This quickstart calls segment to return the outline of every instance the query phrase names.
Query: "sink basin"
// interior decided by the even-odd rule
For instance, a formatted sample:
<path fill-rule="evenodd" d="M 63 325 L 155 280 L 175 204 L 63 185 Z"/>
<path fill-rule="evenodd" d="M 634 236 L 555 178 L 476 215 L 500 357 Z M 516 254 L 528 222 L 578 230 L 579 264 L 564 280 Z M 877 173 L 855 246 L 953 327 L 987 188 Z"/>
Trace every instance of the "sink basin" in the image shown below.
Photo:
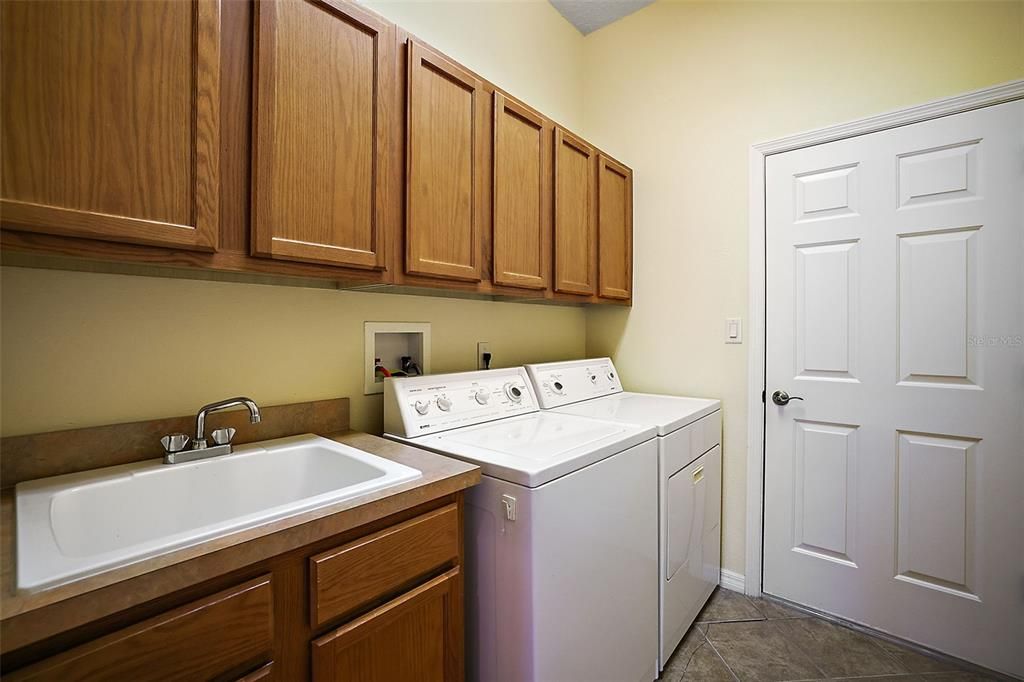
<path fill-rule="evenodd" d="M 231 532 L 248 528 L 418 478 L 420 471 L 319 436 L 305 435 L 238 446 L 233 454 L 183 464 L 165 465 L 158 459 L 26 482 L 16 485 L 17 586 L 23 591 L 49 587 L 188 546 Z"/>

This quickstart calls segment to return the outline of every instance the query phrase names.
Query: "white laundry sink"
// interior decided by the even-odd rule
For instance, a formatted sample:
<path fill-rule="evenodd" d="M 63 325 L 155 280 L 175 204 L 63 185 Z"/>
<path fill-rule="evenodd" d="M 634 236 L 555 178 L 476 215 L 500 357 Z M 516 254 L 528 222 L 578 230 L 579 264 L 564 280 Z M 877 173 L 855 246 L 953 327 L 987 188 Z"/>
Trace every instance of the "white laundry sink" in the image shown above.
<path fill-rule="evenodd" d="M 239 446 L 232 454 L 181 464 L 165 465 L 158 459 L 21 483 L 16 486 L 17 587 L 23 591 L 48 587 L 188 546 L 216 537 L 412 480 L 422 473 L 417 470 L 319 436 L 305 435 Z"/>

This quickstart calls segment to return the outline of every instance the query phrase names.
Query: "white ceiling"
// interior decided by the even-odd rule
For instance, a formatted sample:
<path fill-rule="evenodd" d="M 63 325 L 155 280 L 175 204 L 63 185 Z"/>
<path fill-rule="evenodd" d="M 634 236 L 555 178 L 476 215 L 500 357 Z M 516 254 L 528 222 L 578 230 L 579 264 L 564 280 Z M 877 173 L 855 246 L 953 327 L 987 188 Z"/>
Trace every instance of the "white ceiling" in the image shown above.
<path fill-rule="evenodd" d="M 588 34 L 638 10 L 654 2 L 654 0 L 549 0 L 558 11 L 584 35 Z"/>

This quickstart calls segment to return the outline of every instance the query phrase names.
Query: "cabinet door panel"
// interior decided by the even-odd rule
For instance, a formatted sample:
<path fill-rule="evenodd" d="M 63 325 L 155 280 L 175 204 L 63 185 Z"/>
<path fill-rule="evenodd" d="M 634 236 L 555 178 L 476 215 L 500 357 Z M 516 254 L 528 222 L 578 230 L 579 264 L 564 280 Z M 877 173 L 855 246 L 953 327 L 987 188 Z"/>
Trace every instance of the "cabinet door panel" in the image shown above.
<path fill-rule="evenodd" d="M 389 123 L 395 100 L 393 87 L 394 27 L 349 3 L 319 0 L 261 1 L 256 4 L 256 46 L 253 212 L 253 254 L 278 258 L 368 268 L 384 268 L 384 233 L 389 195 L 385 171 L 391 135 Z"/>
<path fill-rule="evenodd" d="M 408 273 L 479 282 L 482 275 L 482 207 L 481 184 L 483 140 L 483 87 L 481 82 L 449 60 L 410 39 L 408 43 L 407 154 L 406 269 Z"/>
<path fill-rule="evenodd" d="M 550 276 L 551 229 L 551 179 L 550 124 L 537 113 L 495 91 L 494 100 L 493 221 L 494 283 L 532 289 L 547 289 Z"/>
<path fill-rule="evenodd" d="M 274 646 L 273 590 L 271 575 L 265 575 L 69 650 L 12 674 L 10 679 L 69 682 L 74 680 L 105 681 L 191 680 L 236 679 L 240 672 L 257 668 L 270 660 Z"/>
<path fill-rule="evenodd" d="M 396 680 L 416 680 L 420 682 L 456 682 L 463 679 L 462 661 L 461 582 L 458 568 L 454 568 L 350 623 L 314 641 L 312 645 L 313 679 L 317 682 L 340 682 L 350 680 L 365 682 L 390 682 Z"/>
<path fill-rule="evenodd" d="M 78 0 L 41 0 L 30 2 L 3 2 L 0 8 L 0 57 L 2 77 L 2 209 L 4 226 L 29 231 L 137 243 L 214 250 L 219 237 L 219 196 L 220 4 L 218 0 L 175 0 L 82 2 Z"/>
<path fill-rule="evenodd" d="M 597 155 L 594 149 L 578 138 L 556 127 L 555 132 L 555 228 L 555 290 L 559 292 L 588 295 L 595 294 L 595 239 L 596 235 L 595 174 Z"/>
<path fill-rule="evenodd" d="M 599 165 L 598 193 L 599 199 L 599 295 L 606 298 L 629 299 L 631 295 L 632 273 L 632 170 L 601 154 Z"/>

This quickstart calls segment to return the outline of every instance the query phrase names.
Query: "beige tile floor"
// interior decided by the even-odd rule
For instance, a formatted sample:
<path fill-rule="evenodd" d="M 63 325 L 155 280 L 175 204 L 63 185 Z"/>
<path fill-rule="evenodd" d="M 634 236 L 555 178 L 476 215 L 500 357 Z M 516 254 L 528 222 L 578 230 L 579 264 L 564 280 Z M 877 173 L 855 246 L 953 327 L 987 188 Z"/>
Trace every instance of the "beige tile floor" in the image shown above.
<path fill-rule="evenodd" d="M 658 682 L 776 682 L 796 680 L 862 680 L 866 682 L 984 682 L 995 679 L 960 667 L 953 663 L 923 655 L 910 649 L 843 627 L 765 599 L 752 599 L 738 593 L 718 588 L 666 665 Z"/>

